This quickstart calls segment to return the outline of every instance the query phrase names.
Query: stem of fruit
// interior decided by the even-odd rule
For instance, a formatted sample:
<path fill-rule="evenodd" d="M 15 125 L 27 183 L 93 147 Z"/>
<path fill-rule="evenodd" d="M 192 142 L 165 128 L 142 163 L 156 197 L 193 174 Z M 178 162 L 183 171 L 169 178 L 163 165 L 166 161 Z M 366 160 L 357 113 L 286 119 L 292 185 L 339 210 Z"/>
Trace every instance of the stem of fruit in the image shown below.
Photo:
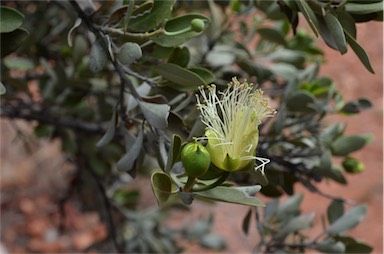
<path fill-rule="evenodd" d="M 196 178 L 188 176 L 187 182 L 186 183 L 183 189 L 184 193 L 185 192 L 191 191 L 190 190 L 196 182 Z"/>

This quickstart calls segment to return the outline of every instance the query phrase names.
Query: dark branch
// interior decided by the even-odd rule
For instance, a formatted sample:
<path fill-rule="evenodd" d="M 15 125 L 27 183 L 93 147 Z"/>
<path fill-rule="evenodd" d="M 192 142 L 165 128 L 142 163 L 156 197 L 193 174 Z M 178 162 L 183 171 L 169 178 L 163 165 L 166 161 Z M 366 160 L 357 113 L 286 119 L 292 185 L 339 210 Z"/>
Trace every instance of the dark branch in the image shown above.
<path fill-rule="evenodd" d="M 6 105 L 2 104 L 0 112 L 0 117 L 12 119 L 22 119 L 28 121 L 36 121 L 43 124 L 53 125 L 59 127 L 67 128 L 83 132 L 99 134 L 103 134 L 106 132 L 106 128 L 105 128 L 100 125 L 81 121 L 73 119 L 64 119 L 47 114 L 41 111 L 35 111 L 28 109 L 22 109 L 21 107 L 17 106 Z"/>

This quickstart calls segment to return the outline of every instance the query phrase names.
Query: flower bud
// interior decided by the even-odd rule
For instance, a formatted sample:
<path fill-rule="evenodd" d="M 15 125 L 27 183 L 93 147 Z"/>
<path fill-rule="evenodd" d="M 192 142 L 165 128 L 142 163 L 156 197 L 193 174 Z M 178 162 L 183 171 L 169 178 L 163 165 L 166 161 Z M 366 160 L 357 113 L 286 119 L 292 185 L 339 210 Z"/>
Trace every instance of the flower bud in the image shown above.
<path fill-rule="evenodd" d="M 194 142 L 188 144 L 182 149 L 181 156 L 181 160 L 188 176 L 196 178 L 201 176 L 205 174 L 207 171 L 209 167 L 211 162 L 209 153 L 204 146 L 199 143 Z"/>
<path fill-rule="evenodd" d="M 203 20 L 198 18 L 196 18 L 191 21 L 191 26 L 192 30 L 196 32 L 200 32 L 204 30 L 205 26 L 205 24 Z"/>
<path fill-rule="evenodd" d="M 347 157 L 343 160 L 342 165 L 346 172 L 351 173 L 360 173 L 365 170 L 365 167 L 363 163 L 362 163 L 358 160 L 354 158 L 350 157 Z"/>

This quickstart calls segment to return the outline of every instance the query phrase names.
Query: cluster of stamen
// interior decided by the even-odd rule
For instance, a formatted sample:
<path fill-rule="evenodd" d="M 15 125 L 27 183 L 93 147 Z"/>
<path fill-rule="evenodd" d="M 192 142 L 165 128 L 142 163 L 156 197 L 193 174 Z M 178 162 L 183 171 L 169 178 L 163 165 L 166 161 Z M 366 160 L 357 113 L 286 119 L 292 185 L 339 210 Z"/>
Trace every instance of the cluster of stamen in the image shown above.
<path fill-rule="evenodd" d="M 257 158 L 253 155 L 256 148 L 258 137 L 258 128 L 263 118 L 273 116 L 276 111 L 269 106 L 269 100 L 263 96 L 262 90 L 258 89 L 254 89 L 253 85 L 246 82 L 241 83 L 234 77 L 231 83 L 229 83 L 227 89 L 222 92 L 218 92 L 215 85 L 208 86 L 208 94 L 206 94 L 203 87 L 199 88 L 202 98 L 202 103 L 197 95 L 197 106 L 201 113 L 201 120 L 206 126 L 206 135 L 208 140 L 212 140 L 213 146 L 220 146 L 223 152 L 234 158 L 238 158 L 241 160 L 253 160 Z"/>

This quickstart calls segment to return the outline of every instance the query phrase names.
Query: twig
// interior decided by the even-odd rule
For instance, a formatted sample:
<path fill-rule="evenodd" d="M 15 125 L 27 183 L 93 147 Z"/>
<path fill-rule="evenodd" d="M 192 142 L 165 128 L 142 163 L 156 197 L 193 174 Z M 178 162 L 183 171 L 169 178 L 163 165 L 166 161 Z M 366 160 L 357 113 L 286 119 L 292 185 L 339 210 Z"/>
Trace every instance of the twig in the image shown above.
<path fill-rule="evenodd" d="M 320 194 L 319 195 L 332 200 L 338 200 L 346 204 L 350 205 L 354 205 L 355 203 L 354 201 L 342 198 L 338 196 L 335 196 L 325 193 L 317 188 L 317 187 L 304 179 L 300 176 L 298 176 L 298 180 L 309 190 L 314 193 Z"/>
<path fill-rule="evenodd" d="M 111 211 L 111 205 L 109 199 L 106 194 L 105 188 L 104 187 L 93 170 L 90 167 L 89 163 L 84 159 L 86 158 L 83 153 L 82 149 L 81 140 L 80 140 L 77 135 L 76 139 L 78 149 L 76 155 L 76 163 L 78 166 L 87 170 L 96 184 L 99 191 L 101 195 L 104 205 L 106 213 L 106 217 L 108 229 L 112 243 L 117 253 L 124 253 L 120 247 L 117 240 L 117 235 L 116 228 L 113 221 L 113 217 Z"/>
<path fill-rule="evenodd" d="M 20 107 L 10 106 L 12 105 L 6 105 L 2 104 L 1 106 L 0 117 L 3 117 L 13 119 L 22 119 L 28 121 L 38 121 L 39 123 L 52 125 L 65 128 L 69 128 L 78 131 L 90 133 L 101 134 L 105 133 L 106 129 L 101 126 L 102 125 L 84 122 L 72 119 L 64 119 L 49 115 L 41 111 L 25 110 Z"/>

